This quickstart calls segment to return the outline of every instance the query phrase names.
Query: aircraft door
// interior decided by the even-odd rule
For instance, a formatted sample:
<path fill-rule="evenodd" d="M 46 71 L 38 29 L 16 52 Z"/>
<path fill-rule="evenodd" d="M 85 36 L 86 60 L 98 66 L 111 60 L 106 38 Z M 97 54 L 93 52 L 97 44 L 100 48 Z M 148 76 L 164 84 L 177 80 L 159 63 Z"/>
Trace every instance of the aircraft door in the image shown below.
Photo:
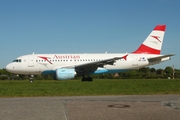
<path fill-rule="evenodd" d="M 138 57 L 135 55 L 133 55 L 132 58 L 132 66 L 138 66 Z"/>
<path fill-rule="evenodd" d="M 34 55 L 30 55 L 28 58 L 28 67 L 34 67 Z"/>

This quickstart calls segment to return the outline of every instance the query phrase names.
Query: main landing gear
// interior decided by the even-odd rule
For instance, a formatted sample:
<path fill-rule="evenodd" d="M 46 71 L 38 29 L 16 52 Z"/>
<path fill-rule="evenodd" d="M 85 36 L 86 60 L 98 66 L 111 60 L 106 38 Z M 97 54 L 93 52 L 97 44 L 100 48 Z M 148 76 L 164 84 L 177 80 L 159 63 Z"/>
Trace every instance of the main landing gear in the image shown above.
<path fill-rule="evenodd" d="M 82 79 L 82 81 L 87 81 L 92 82 L 94 80 L 90 77 L 87 77 L 83 76 Z"/>

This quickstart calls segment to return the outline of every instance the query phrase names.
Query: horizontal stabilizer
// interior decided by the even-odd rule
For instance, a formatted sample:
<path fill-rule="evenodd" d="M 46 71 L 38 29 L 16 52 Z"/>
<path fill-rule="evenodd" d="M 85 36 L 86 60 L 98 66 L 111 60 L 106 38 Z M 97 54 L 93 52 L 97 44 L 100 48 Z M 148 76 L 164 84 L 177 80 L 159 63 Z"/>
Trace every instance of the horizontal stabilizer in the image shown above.
<path fill-rule="evenodd" d="M 164 55 L 156 57 L 148 58 L 149 63 L 151 64 L 165 61 L 170 59 L 170 57 L 176 55 L 174 54 L 166 54 L 168 55 Z"/>

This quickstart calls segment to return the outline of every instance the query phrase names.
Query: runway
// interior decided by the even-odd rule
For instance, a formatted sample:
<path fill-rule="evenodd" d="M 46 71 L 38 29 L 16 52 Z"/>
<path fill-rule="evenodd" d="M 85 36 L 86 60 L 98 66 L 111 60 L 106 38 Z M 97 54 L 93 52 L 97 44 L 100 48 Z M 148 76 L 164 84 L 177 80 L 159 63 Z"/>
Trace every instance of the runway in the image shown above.
<path fill-rule="evenodd" d="M 72 97 L 40 97 L 18 98 L 0 98 L 0 119 L 3 120 L 136 120 L 134 119 L 141 120 L 161 120 L 159 119 L 168 120 L 180 120 L 180 95 L 123 95 L 119 96 L 94 96 Z"/>

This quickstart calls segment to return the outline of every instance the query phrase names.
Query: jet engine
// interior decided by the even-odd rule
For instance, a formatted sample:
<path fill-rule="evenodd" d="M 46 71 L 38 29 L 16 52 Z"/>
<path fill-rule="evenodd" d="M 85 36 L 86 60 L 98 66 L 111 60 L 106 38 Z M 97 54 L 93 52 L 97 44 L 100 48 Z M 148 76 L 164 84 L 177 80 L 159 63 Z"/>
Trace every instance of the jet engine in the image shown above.
<path fill-rule="evenodd" d="M 60 69 L 56 69 L 56 76 L 57 80 L 64 80 L 73 79 L 76 75 L 75 69 L 69 68 L 58 68 Z"/>

